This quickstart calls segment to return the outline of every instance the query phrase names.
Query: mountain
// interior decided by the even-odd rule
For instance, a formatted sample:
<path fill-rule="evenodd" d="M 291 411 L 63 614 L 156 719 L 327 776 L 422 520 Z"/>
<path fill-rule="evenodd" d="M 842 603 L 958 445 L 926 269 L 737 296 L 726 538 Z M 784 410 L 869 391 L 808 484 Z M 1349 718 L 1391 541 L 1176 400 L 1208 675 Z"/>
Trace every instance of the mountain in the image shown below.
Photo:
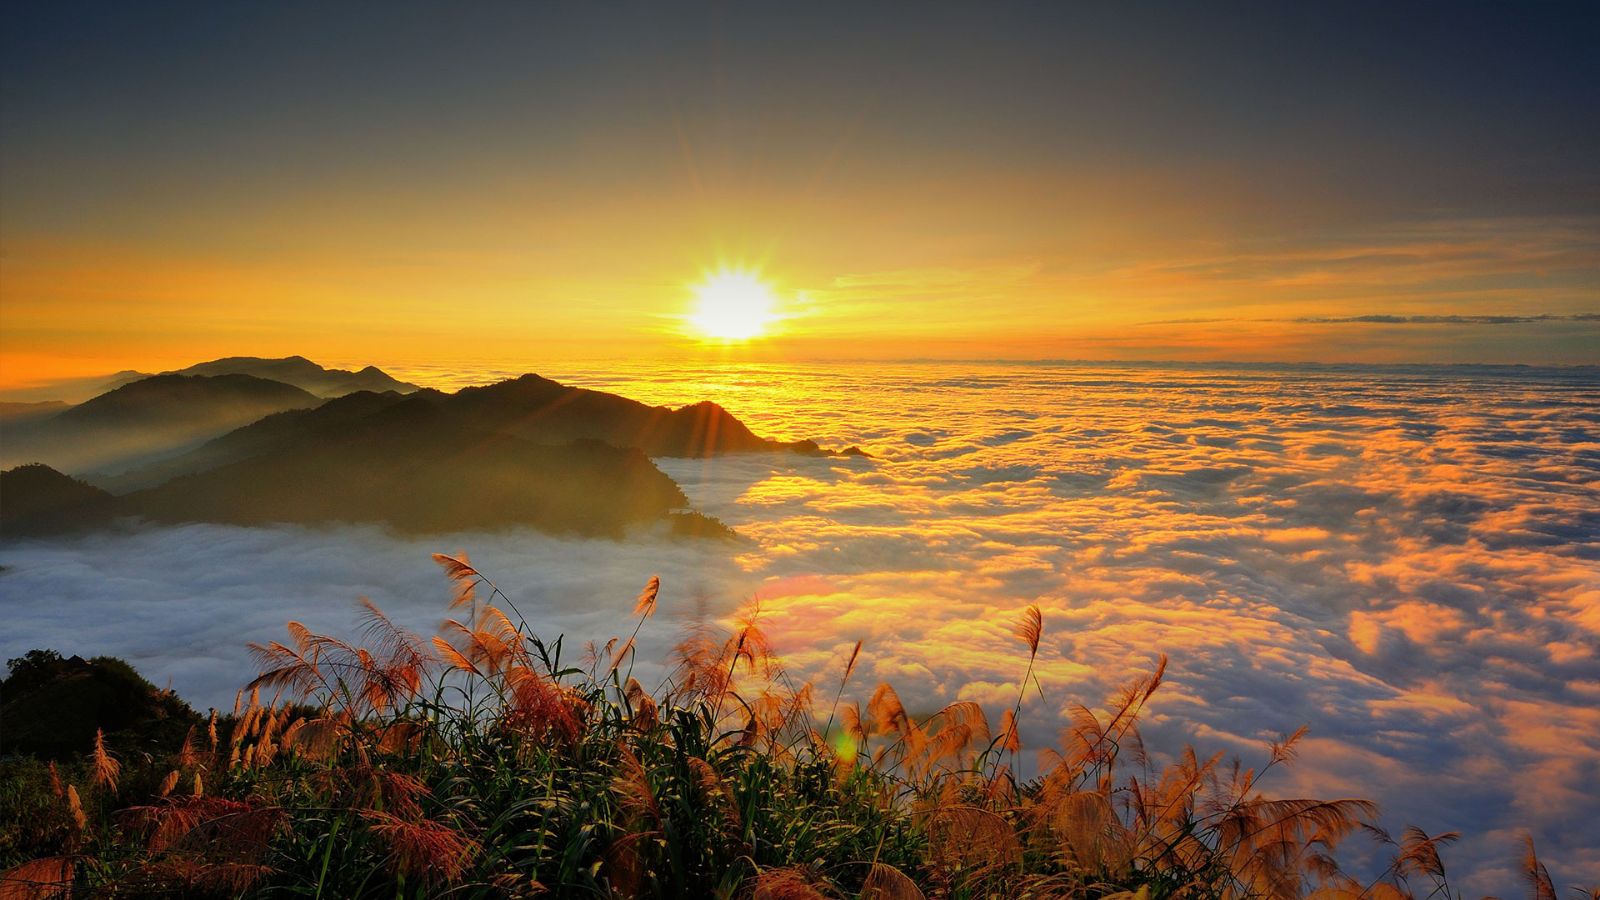
<path fill-rule="evenodd" d="M 417 390 L 418 386 L 395 379 L 376 367 L 368 366 L 357 371 L 324 368 L 300 356 L 283 358 L 229 357 L 196 364 L 183 369 L 158 373 L 124 370 L 114 374 L 58 380 L 37 386 L 4 390 L 2 406 L 31 402 L 78 403 L 156 374 L 209 376 L 240 374 L 287 383 L 322 397 L 334 397 L 358 391 L 393 391 L 405 393 Z"/>
<path fill-rule="evenodd" d="M 533 375 L 448 394 L 425 388 L 410 394 L 360 392 L 331 400 L 315 408 L 278 413 L 221 436 L 187 452 L 115 475 L 92 474 L 90 481 L 116 493 L 153 487 L 177 476 L 202 472 L 356 426 L 366 417 L 403 401 L 426 406 L 437 413 L 440 428 L 508 435 L 541 444 L 562 444 L 591 439 L 619 447 L 637 447 L 650 456 L 703 456 L 736 452 L 776 451 L 831 456 L 810 440 L 785 443 L 760 438 L 724 409 L 710 402 L 673 409 L 650 406 L 617 395 L 567 386 Z M 865 455 L 852 447 L 836 455 Z"/>
<path fill-rule="evenodd" d="M 243 374 L 200 376 L 170 374 L 153 376 L 135 381 L 63 411 L 53 418 L 56 423 L 69 423 L 78 427 L 186 427 L 223 420 L 246 422 L 283 409 L 317 405 L 318 399 L 307 391 L 285 383 Z"/>
<path fill-rule="evenodd" d="M 55 501 L 24 506 L 17 515 L 6 497 L 0 510 L 8 534 L 100 525 L 123 516 L 162 522 L 292 523 L 373 522 L 405 531 L 434 532 L 524 525 L 555 532 L 618 535 L 636 523 L 667 521 L 676 535 L 726 536 L 732 532 L 716 520 L 685 511 L 687 498 L 650 456 L 700 456 L 757 451 L 831 455 L 811 441 L 781 442 L 761 438 L 719 405 L 703 402 L 674 409 L 645 404 L 613 394 L 572 387 L 534 375 L 447 394 L 427 388 L 405 393 L 360 391 L 323 402 L 294 386 L 244 375 L 154 375 L 52 416 L 46 423 L 104 453 L 107 440 L 125 452 L 131 435 L 192 435 L 231 416 L 249 421 L 207 441 L 148 459 L 118 474 L 97 474 L 92 480 L 122 495 L 114 497 L 39 465 L 4 473 L 5 477 Z M 50 514 L 39 518 L 31 511 L 37 505 Z"/>
<path fill-rule="evenodd" d="M 110 494 L 41 464 L 29 464 L 0 473 L 0 535 L 45 534 L 75 530 L 104 522 L 111 516 L 116 499 Z"/>
<path fill-rule="evenodd" d="M 230 357 L 197 364 L 168 374 L 214 376 L 242 374 L 289 384 L 324 398 L 332 398 L 359 391 L 408 393 L 418 390 L 418 386 L 395 379 L 375 366 L 368 366 L 357 371 L 325 368 L 301 356 L 282 358 Z"/>
<path fill-rule="evenodd" d="M 440 399 L 440 405 L 476 426 L 548 443 L 584 438 L 599 440 L 618 446 L 638 447 L 650 456 L 701 457 L 733 452 L 782 451 L 826 455 L 812 440 L 786 443 L 761 438 L 723 408 L 709 401 L 673 409 L 649 405 L 617 395 L 566 385 L 532 374 L 490 385 L 466 388 Z"/>
<path fill-rule="evenodd" d="M 163 522 L 200 521 L 251 524 L 277 522 L 375 522 L 412 532 L 436 532 L 526 525 L 554 532 L 621 535 L 629 525 L 662 520 L 688 503 L 680 488 L 636 448 L 621 449 L 593 441 L 541 445 L 505 434 L 466 429 L 430 402 L 406 400 L 392 405 L 347 428 L 310 433 L 288 446 L 118 498 L 122 511 Z"/>
<path fill-rule="evenodd" d="M 154 487 L 177 477 L 206 471 L 244 460 L 312 438 L 353 427 L 363 418 L 402 400 L 406 396 L 395 392 L 377 393 L 362 391 L 324 402 L 319 406 L 275 413 L 211 440 L 191 450 L 118 474 L 92 474 L 87 477 L 96 485 L 117 494 Z"/>
<path fill-rule="evenodd" d="M 45 418 L 5 423 L 5 441 L 0 457 L 6 463 L 43 461 L 63 470 L 81 472 L 130 466 L 247 424 L 274 412 L 318 405 L 317 397 L 295 386 L 237 373 L 215 377 L 163 375 L 140 379 Z"/>

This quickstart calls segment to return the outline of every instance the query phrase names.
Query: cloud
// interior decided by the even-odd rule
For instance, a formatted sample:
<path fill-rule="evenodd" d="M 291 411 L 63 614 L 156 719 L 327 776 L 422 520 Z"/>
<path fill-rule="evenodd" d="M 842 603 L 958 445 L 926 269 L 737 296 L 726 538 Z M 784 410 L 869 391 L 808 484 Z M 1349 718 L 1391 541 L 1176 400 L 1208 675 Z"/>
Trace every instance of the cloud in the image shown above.
<path fill-rule="evenodd" d="M 1375 314 L 1343 317 L 1305 317 L 1287 320 L 1297 323 L 1312 324 L 1334 324 L 1357 323 L 1382 324 L 1447 325 L 1513 325 L 1552 322 L 1591 322 L 1600 321 L 1600 313 L 1595 314 L 1555 315 L 1550 314 L 1532 315 L 1396 315 Z"/>
<path fill-rule="evenodd" d="M 1546 314 L 1527 315 L 1509 314 L 1492 315 L 1472 314 L 1401 315 L 1389 314 L 1370 314 L 1334 317 L 1310 316 L 1291 318 L 1212 318 L 1155 320 L 1137 323 L 1142 326 L 1158 326 L 1237 323 L 1285 323 L 1322 325 L 1343 324 L 1414 325 L 1516 325 L 1554 323 L 1577 323 L 1600 322 L 1600 312 L 1568 315 Z"/>
<path fill-rule="evenodd" d="M 192 527 L 0 546 L 0 609 L 12 625 L 0 639 L 6 656 L 37 646 L 125 656 L 203 704 L 226 703 L 252 668 L 241 643 L 279 636 L 286 617 L 331 630 L 352 627 L 354 598 L 366 593 L 409 625 L 429 632 L 444 614 L 445 585 L 427 553 L 464 547 L 511 592 L 540 633 L 601 640 L 621 631 L 637 587 L 654 572 L 664 579 L 660 618 L 644 629 L 643 659 L 663 660 L 683 626 L 728 615 L 744 599 L 760 597 L 769 632 L 798 676 L 834 686 L 850 644 L 866 642 L 851 697 L 890 679 L 914 709 L 972 697 L 997 712 L 1019 686 L 1025 660 L 1009 628 L 1024 605 L 1039 604 L 1046 623 L 1037 672 L 1045 695 L 1026 699 L 1023 738 L 1034 750 L 1052 744 L 1070 703 L 1093 703 L 1166 652 L 1172 667 L 1147 716 L 1147 744 L 1172 752 L 1187 741 L 1261 762 L 1264 742 L 1309 723 L 1313 737 L 1300 764 L 1267 782 L 1268 791 L 1369 796 L 1383 803 L 1386 825 L 1462 830 L 1467 837 L 1446 857 L 1467 893 L 1515 890 L 1515 829 L 1530 828 L 1554 872 L 1588 872 L 1600 854 L 1600 837 L 1568 826 L 1574 810 L 1600 805 L 1600 591 L 1596 590 L 1600 399 L 1596 384 L 1568 370 L 1225 368 L 922 365 L 829 370 L 750 366 L 633 378 L 624 369 L 566 376 L 671 406 L 712 395 L 762 432 L 866 448 L 874 460 L 771 456 L 659 461 L 698 505 L 750 538 L 745 545 L 684 544 L 650 533 L 625 542 L 564 540 L 517 532 L 400 540 L 376 531 Z"/>

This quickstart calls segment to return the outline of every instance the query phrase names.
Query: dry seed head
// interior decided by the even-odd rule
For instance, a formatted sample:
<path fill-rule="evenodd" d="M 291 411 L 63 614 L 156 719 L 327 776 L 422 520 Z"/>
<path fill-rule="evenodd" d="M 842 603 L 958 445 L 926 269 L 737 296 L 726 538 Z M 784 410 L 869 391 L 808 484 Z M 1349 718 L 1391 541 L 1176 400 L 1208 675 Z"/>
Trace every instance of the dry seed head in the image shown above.
<path fill-rule="evenodd" d="M 1030 605 L 1024 612 L 1014 629 L 1013 633 L 1021 639 L 1030 648 L 1030 656 L 1036 655 L 1042 634 L 1042 615 L 1037 605 Z"/>
<path fill-rule="evenodd" d="M 180 768 L 188 768 L 198 764 L 198 756 L 194 748 L 194 739 L 195 727 L 191 726 L 188 730 L 179 751 L 178 759 Z"/>
<path fill-rule="evenodd" d="M 93 774 L 95 784 L 112 791 L 116 790 L 118 777 L 120 770 L 120 765 L 105 749 L 103 737 L 103 730 L 97 728 L 93 756 L 94 765 Z"/>
<path fill-rule="evenodd" d="M 861 715 L 858 703 L 854 702 L 842 707 L 840 711 L 841 726 L 844 732 L 851 737 L 856 744 L 860 744 L 866 740 L 865 730 L 862 723 Z"/>
<path fill-rule="evenodd" d="M 618 670 L 630 652 L 634 652 L 635 641 L 631 636 L 621 647 L 616 653 L 608 669 L 607 675 L 614 673 Z"/>
<path fill-rule="evenodd" d="M 882 682 L 869 700 L 867 711 L 871 718 L 875 730 L 880 733 L 898 732 L 905 733 L 910 732 L 910 721 L 901 701 L 891 685 Z"/>
<path fill-rule="evenodd" d="M 66 798 L 69 811 L 78 831 L 83 832 L 87 827 L 87 818 L 82 806 L 80 798 L 75 786 L 69 784 L 66 788 Z"/>
<path fill-rule="evenodd" d="M 925 895 L 917 885 L 897 868 L 883 863 L 873 863 L 865 882 L 860 897 L 864 900 L 925 900 Z"/>
<path fill-rule="evenodd" d="M 473 604 L 476 600 L 476 585 L 482 577 L 481 573 L 472 566 L 466 553 L 463 551 L 454 556 L 440 553 L 433 554 L 432 559 L 444 569 L 446 576 L 455 584 L 451 607 L 456 608 Z"/>
<path fill-rule="evenodd" d="M 1014 709 L 1006 709 L 1003 714 L 997 746 L 1002 752 L 1016 753 L 1020 752 L 1021 747 L 1016 718 Z"/>
<path fill-rule="evenodd" d="M 824 900 L 824 895 L 814 886 L 815 880 L 810 872 L 801 867 L 787 867 L 766 870 L 757 877 L 752 896 L 755 900 Z"/>
<path fill-rule="evenodd" d="M 635 614 L 647 617 L 653 614 L 660 589 L 660 576 L 652 575 L 638 596 L 634 610 Z"/>
<path fill-rule="evenodd" d="M 395 873 L 425 882 L 436 880 L 451 882 L 459 880 L 481 849 L 478 843 L 445 823 L 423 819 L 407 820 L 381 812 L 368 810 L 360 813 L 368 822 L 368 829 L 388 846 L 390 866 Z"/>

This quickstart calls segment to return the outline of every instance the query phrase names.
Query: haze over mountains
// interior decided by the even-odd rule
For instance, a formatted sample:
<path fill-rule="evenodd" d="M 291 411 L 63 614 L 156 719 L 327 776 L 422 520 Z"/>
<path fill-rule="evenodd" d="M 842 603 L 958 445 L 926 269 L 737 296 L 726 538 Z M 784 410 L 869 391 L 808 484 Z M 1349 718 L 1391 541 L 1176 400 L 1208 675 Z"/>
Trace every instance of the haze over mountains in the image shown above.
<path fill-rule="evenodd" d="M 5 433 L 0 458 L 6 465 L 43 460 L 70 472 L 115 471 L 145 462 L 276 412 L 311 407 L 322 402 L 317 396 L 292 385 L 242 374 L 210 376 L 160 375 L 134 381 L 54 414 L 0 423 Z"/>
<path fill-rule="evenodd" d="M 76 404 L 127 384 L 159 374 L 201 375 L 246 374 L 290 384 L 322 397 L 333 397 L 360 390 L 410 392 L 418 389 L 417 385 L 397 380 L 375 367 L 369 366 L 357 371 L 325 368 L 299 355 L 283 358 L 229 357 L 197 364 L 181 369 L 155 373 L 125 370 L 106 376 L 72 378 L 34 386 L 8 389 L 0 395 L 0 420 L 8 415 L 7 408 L 31 404 Z"/>
<path fill-rule="evenodd" d="M 786 443 L 762 439 L 718 405 L 706 401 L 672 410 L 531 375 L 448 394 L 400 382 L 372 366 L 356 372 L 324 369 L 298 356 L 280 360 L 230 358 L 128 382 L 74 407 L 27 407 L 1 419 L 5 464 L 41 463 L 7 471 L 0 481 L 0 527 L 9 535 L 91 528 L 125 516 L 165 522 L 379 522 L 402 530 L 433 531 L 524 525 L 555 531 L 616 534 L 636 523 L 669 518 L 682 530 L 719 533 L 725 530 L 682 512 L 687 501 L 677 485 L 650 461 L 651 456 L 696 457 L 763 450 L 825 455 L 811 440 Z M 373 385 L 325 399 L 315 393 L 353 385 Z M 293 378 L 293 385 L 262 374 Z"/>
<path fill-rule="evenodd" d="M 244 374 L 289 384 L 321 397 L 331 398 L 358 391 L 393 391 L 404 393 L 419 390 L 417 385 L 397 380 L 373 365 L 356 371 L 324 368 L 301 356 L 292 356 L 285 358 L 231 357 L 197 364 L 168 374 L 211 376 L 234 374 Z"/>

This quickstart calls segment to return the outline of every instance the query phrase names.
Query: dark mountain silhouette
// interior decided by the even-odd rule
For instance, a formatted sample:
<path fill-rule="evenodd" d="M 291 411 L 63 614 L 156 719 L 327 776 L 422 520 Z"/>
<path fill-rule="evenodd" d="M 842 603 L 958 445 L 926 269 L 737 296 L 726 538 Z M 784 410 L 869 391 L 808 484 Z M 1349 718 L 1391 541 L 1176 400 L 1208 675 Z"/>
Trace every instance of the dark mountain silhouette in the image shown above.
<path fill-rule="evenodd" d="M 320 401 L 308 392 L 285 383 L 243 374 L 192 376 L 171 374 L 153 376 L 130 383 L 64 411 L 55 417 L 56 422 L 84 426 L 118 426 L 158 427 L 168 424 L 183 426 L 222 419 L 251 421 L 263 415 L 285 409 L 316 405 Z"/>
<path fill-rule="evenodd" d="M 328 401 L 317 407 L 275 413 L 209 441 L 194 449 L 120 474 L 88 476 L 93 483 L 114 493 L 123 493 L 157 486 L 173 478 L 206 471 L 244 460 L 316 437 L 337 434 L 340 430 L 354 427 L 361 419 L 404 399 L 404 395 L 392 391 L 381 393 L 361 391 Z"/>
<path fill-rule="evenodd" d="M 125 753 L 177 746 L 190 727 L 200 722 L 199 716 L 173 693 L 155 688 L 123 660 L 102 656 L 87 660 L 77 656 L 66 658 L 52 651 L 35 650 L 8 661 L 9 676 L 0 681 L 0 719 L 7 726 L 0 730 L 0 754 L 22 753 L 60 759 L 84 754 L 91 749 L 97 731 L 103 731 L 108 744 Z"/>
<path fill-rule="evenodd" d="M 727 536 L 732 533 L 718 521 L 682 509 L 688 502 L 676 484 L 650 461 L 651 456 L 700 456 L 761 450 L 831 456 L 811 441 L 779 442 L 761 438 L 725 410 L 709 401 L 673 409 L 559 383 L 533 375 L 450 394 L 424 388 L 410 393 L 360 391 L 322 402 L 296 387 L 247 375 L 163 375 L 137 381 L 52 417 L 47 424 L 98 449 L 106 435 L 126 446 L 133 435 L 181 438 L 233 415 L 251 421 L 201 443 L 151 458 L 119 474 L 95 474 L 91 480 L 122 495 L 115 498 L 40 465 L 5 474 L 34 493 L 54 500 L 0 510 L 8 535 L 93 526 L 124 516 L 166 522 L 272 523 L 374 522 L 409 531 L 429 532 L 525 525 L 558 532 L 618 535 L 634 523 L 668 520 L 674 534 Z"/>
<path fill-rule="evenodd" d="M 527 525 L 554 532 L 619 535 L 632 524 L 662 520 L 688 502 L 677 485 L 636 448 L 620 449 L 595 441 L 540 445 L 508 435 L 464 428 L 430 402 L 406 400 L 390 406 L 345 429 L 309 434 L 290 446 L 118 498 L 122 511 L 158 521 L 203 521 L 248 524 L 276 522 L 377 522 L 405 531 L 432 532 Z"/>
<path fill-rule="evenodd" d="M 41 534 L 73 530 L 107 521 L 112 514 L 115 499 L 108 493 L 41 464 L 29 464 L 0 473 L 0 535 Z"/>
<path fill-rule="evenodd" d="M 375 366 L 369 366 L 357 371 L 325 368 L 301 356 L 291 356 L 283 358 L 230 357 L 197 364 L 168 374 L 211 376 L 242 374 L 289 384 L 325 398 L 332 398 L 359 391 L 407 393 L 418 390 L 418 386 L 395 379 Z"/>
<path fill-rule="evenodd" d="M 370 415 L 401 402 L 424 404 L 438 413 L 439 427 L 503 434 L 542 444 L 563 444 L 578 440 L 597 440 L 619 447 L 637 447 L 650 456 L 703 456 L 731 452 L 776 451 L 829 456 L 812 441 L 778 442 L 757 437 L 740 421 L 712 402 L 673 409 L 651 406 L 608 393 L 570 387 L 532 374 L 521 378 L 447 394 L 426 388 L 410 394 L 362 392 L 331 400 L 315 408 L 274 414 L 178 455 L 117 475 L 91 475 L 93 483 L 117 493 L 156 486 L 174 477 L 202 472 L 351 428 Z M 866 455 L 853 446 L 837 455 Z"/>
<path fill-rule="evenodd" d="M 275 412 L 318 405 L 320 399 L 294 386 L 238 373 L 214 377 L 166 375 L 140 379 L 48 417 L 20 423 L 6 423 L 3 457 L 6 462 L 44 461 L 63 470 L 80 472 L 128 466 L 228 431 Z"/>
<path fill-rule="evenodd" d="M 243 374 L 289 384 L 323 397 L 335 397 L 362 390 L 378 392 L 393 391 L 404 393 L 417 390 L 419 386 L 397 380 L 376 367 L 369 366 L 357 371 L 324 368 L 299 355 L 284 358 L 230 357 L 204 362 L 182 369 L 158 373 L 125 370 L 109 375 L 64 379 L 33 387 L 8 389 L 4 395 L 10 403 L 43 402 L 72 404 L 81 402 L 154 375 L 194 375 L 209 376 Z"/>
<path fill-rule="evenodd" d="M 567 386 L 531 373 L 521 377 L 481 387 L 466 388 L 440 399 L 441 405 L 477 426 L 544 442 L 556 442 L 581 438 L 598 439 L 617 446 L 637 447 L 652 456 L 699 457 L 731 452 L 786 451 L 823 456 L 823 451 L 812 441 L 785 443 L 757 437 L 744 424 L 715 403 L 703 402 L 675 409 L 649 405 L 609 393 Z"/>

